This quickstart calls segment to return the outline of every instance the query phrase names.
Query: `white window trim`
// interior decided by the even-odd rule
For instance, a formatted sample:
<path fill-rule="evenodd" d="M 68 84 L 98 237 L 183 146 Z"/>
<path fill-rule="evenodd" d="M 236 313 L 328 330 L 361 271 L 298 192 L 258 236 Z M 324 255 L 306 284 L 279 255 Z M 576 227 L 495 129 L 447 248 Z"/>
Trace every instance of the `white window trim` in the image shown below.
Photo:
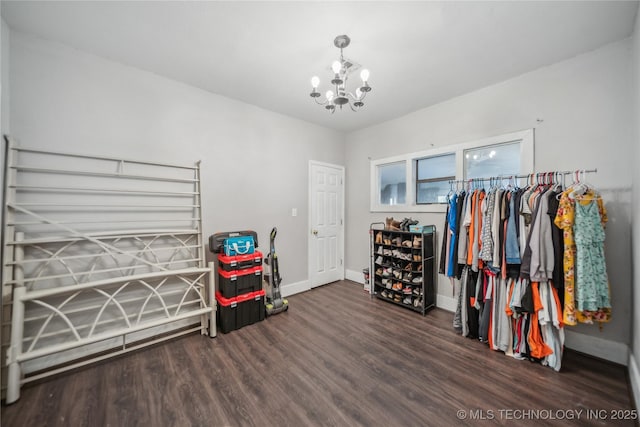
<path fill-rule="evenodd" d="M 463 143 L 439 147 L 424 151 L 411 153 L 378 159 L 370 161 L 370 212 L 446 212 L 446 204 L 427 204 L 419 205 L 415 204 L 416 159 L 452 153 L 456 153 L 456 180 L 463 180 L 464 168 L 464 161 L 463 154 L 464 150 L 478 148 L 486 146 L 520 141 L 521 154 L 521 174 L 531 173 L 535 170 L 534 159 L 534 128 L 521 131 L 489 137 Z M 380 204 L 378 199 L 379 195 L 377 169 L 382 164 L 405 162 L 406 166 L 406 203 L 401 205 L 386 205 Z"/>

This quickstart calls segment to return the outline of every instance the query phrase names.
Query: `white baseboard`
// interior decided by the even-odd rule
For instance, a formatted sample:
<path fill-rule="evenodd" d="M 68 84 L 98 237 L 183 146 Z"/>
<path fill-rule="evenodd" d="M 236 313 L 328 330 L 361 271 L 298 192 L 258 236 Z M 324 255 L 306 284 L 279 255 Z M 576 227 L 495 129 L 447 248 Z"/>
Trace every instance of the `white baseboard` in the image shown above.
<path fill-rule="evenodd" d="M 281 285 L 281 293 L 283 297 L 287 297 L 292 295 L 310 290 L 311 288 L 308 280 L 307 280 L 286 284 Z"/>
<path fill-rule="evenodd" d="M 629 362 L 629 349 L 627 345 L 623 343 L 608 340 L 571 331 L 565 327 L 565 346 L 568 348 L 599 358 L 623 365 L 627 366 Z"/>
<path fill-rule="evenodd" d="M 455 312 L 457 306 L 457 302 L 454 298 L 438 294 L 436 296 L 436 307 L 452 312 Z"/>
<path fill-rule="evenodd" d="M 630 352 L 629 359 L 628 367 L 629 377 L 631 385 L 634 402 L 636 408 L 640 408 L 640 372 L 635 358 L 633 352 Z"/>
<path fill-rule="evenodd" d="M 346 269 L 345 272 L 345 279 L 353 281 L 364 285 L 364 275 L 360 270 L 360 272 L 352 270 Z"/>

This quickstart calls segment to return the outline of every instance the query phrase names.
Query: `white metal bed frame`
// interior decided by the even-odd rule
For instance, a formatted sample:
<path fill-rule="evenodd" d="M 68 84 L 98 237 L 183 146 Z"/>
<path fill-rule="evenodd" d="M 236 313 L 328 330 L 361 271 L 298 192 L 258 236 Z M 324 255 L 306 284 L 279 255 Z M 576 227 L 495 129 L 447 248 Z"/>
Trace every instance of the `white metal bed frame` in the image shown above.
<path fill-rule="evenodd" d="M 6 359 L 6 402 L 11 403 L 19 398 L 21 384 L 118 355 L 195 331 L 215 336 L 215 301 L 212 297 L 212 265 L 205 265 L 200 186 L 200 164 L 187 166 L 21 148 L 6 137 L 2 256 L 2 349 Z"/>

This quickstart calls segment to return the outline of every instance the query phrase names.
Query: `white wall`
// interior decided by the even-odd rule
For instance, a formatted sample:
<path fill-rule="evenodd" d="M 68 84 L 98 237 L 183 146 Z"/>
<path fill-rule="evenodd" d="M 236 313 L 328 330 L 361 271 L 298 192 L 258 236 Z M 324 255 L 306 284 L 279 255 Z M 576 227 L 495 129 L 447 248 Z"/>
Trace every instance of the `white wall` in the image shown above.
<path fill-rule="evenodd" d="M 218 230 L 253 229 L 259 233 L 260 248 L 268 251 L 268 233 L 274 225 L 279 229 L 277 245 L 284 285 L 307 281 L 307 190 L 308 160 L 315 160 L 344 165 L 343 134 L 191 87 L 184 84 L 24 34 L 12 32 L 10 42 L 11 132 L 22 146 L 61 151 L 190 164 L 202 159 L 202 184 L 204 229 L 205 237 Z M 293 207 L 298 209 L 298 217 L 289 216 Z"/>
<path fill-rule="evenodd" d="M 633 277 L 631 282 L 632 294 L 632 304 L 633 312 L 631 336 L 631 355 L 629 363 L 629 372 L 635 399 L 636 407 L 640 407 L 640 372 L 638 368 L 640 364 L 640 227 L 637 223 L 632 225 L 632 263 Z M 635 218 L 638 218 L 637 214 L 640 210 L 640 165 L 640 47 L 640 13 L 636 14 L 635 29 L 633 36 L 633 98 L 634 102 L 633 109 L 633 141 L 632 162 L 634 166 L 633 187 L 633 203 L 632 212 L 636 213 Z"/>
<path fill-rule="evenodd" d="M 601 357 L 611 356 L 600 352 L 622 351 L 621 362 L 626 364 L 630 330 L 631 305 L 630 300 L 631 261 L 630 252 L 630 189 L 632 178 L 632 158 L 628 155 L 633 149 L 632 133 L 631 60 L 631 41 L 626 39 L 594 51 L 442 103 L 376 126 L 348 134 L 346 146 L 347 180 L 347 208 L 346 269 L 358 271 L 368 263 L 368 227 L 371 222 L 384 220 L 385 213 L 369 213 L 369 160 L 429 149 L 431 144 L 438 146 L 469 141 L 535 127 L 535 166 L 537 171 L 586 169 L 597 168 L 599 173 L 587 178 L 602 192 L 609 215 L 606 252 L 612 290 L 613 320 L 599 331 L 598 327 L 580 325 L 569 330 L 619 343 L 594 352 Z M 445 214 L 412 213 L 395 217 L 411 216 L 426 224 L 434 223 L 442 232 Z M 437 289 L 439 302 L 451 302 L 452 290 L 449 280 L 440 275 Z M 567 345 L 589 352 L 589 341 L 581 342 L 583 335 L 569 334 Z"/>
<path fill-rule="evenodd" d="M 0 138 L 9 131 L 9 119 L 10 115 L 9 106 L 10 93 L 9 74 L 9 50 L 10 30 L 4 20 L 0 17 Z M 4 141 L 0 139 L 0 189 L 2 189 L 4 184 L 4 172 L 3 168 L 4 162 Z"/>
<path fill-rule="evenodd" d="M 9 116 L 10 118 L 9 103 L 10 86 L 9 77 L 9 55 L 10 31 L 8 26 L 3 19 L 0 18 L 0 33 L 1 54 L 0 73 L 1 95 L 0 106 L 1 116 L 0 125 L 3 133 L 9 131 Z"/>

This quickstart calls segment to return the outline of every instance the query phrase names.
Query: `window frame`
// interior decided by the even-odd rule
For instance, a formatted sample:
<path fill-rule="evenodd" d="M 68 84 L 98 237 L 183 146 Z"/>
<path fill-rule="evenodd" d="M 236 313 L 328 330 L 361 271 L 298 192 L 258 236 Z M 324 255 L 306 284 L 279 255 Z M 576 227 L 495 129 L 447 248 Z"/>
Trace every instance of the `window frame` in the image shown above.
<path fill-rule="evenodd" d="M 377 168 L 376 187 L 380 189 L 377 194 L 377 199 L 376 201 L 379 205 L 391 207 L 392 206 L 402 206 L 406 205 L 406 186 L 409 185 L 410 181 L 407 181 L 406 176 L 407 178 L 407 166 L 406 162 L 402 161 L 398 161 L 394 162 L 390 162 L 378 165 L 378 168 L 385 166 L 398 165 L 403 164 L 405 168 L 405 203 L 386 204 L 381 202 L 381 194 L 382 188 L 380 188 L 380 177 L 379 170 Z"/>
<path fill-rule="evenodd" d="M 370 160 L 370 212 L 446 212 L 446 203 L 416 204 L 417 180 L 417 160 L 432 157 L 454 153 L 456 167 L 455 180 L 464 180 L 464 150 L 516 142 L 520 142 L 520 174 L 532 173 L 535 169 L 534 158 L 534 128 L 525 130 L 489 137 L 463 143 L 447 145 L 427 150 L 373 160 Z M 378 167 L 383 165 L 401 162 L 406 162 L 406 184 L 405 204 L 383 205 L 379 203 L 380 190 L 378 186 L 379 178 Z"/>
<path fill-rule="evenodd" d="M 415 188 L 415 198 L 414 198 L 416 206 L 437 205 L 442 204 L 438 202 L 418 202 L 418 190 L 419 184 L 423 183 L 446 182 L 456 179 L 455 174 L 453 175 L 445 176 L 434 178 L 418 179 L 418 163 L 422 160 L 431 159 L 452 155 L 454 156 L 454 163 L 456 160 L 456 152 L 451 152 L 449 153 L 444 153 L 436 155 L 432 155 L 427 157 L 422 157 L 414 159 L 414 166 L 416 171 Z"/>

